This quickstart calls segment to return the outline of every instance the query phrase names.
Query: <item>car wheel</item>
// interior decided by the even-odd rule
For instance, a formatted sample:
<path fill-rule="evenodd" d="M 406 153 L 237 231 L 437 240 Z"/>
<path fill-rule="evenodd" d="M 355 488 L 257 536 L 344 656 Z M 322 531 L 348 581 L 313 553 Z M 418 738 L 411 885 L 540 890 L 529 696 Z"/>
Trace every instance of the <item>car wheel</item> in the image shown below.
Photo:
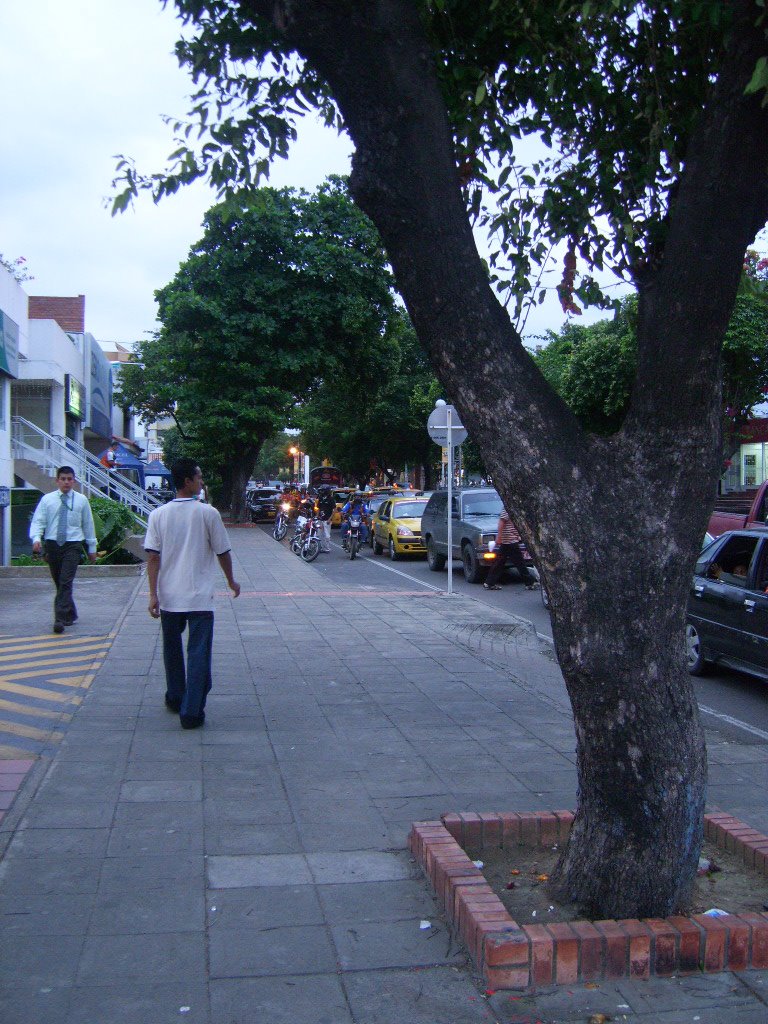
<path fill-rule="evenodd" d="M 485 574 L 481 569 L 475 552 L 471 544 L 467 543 L 462 549 L 462 558 L 464 574 L 466 581 L 473 584 L 480 583 Z"/>
<path fill-rule="evenodd" d="M 400 557 L 395 548 L 393 539 L 390 536 L 388 544 L 388 554 L 391 561 L 397 561 Z"/>
<path fill-rule="evenodd" d="M 692 675 L 697 676 L 705 674 L 708 668 L 708 664 L 704 657 L 702 647 L 700 635 L 694 626 L 690 623 L 686 625 L 686 659 L 688 672 Z"/>
<path fill-rule="evenodd" d="M 429 570 L 436 572 L 442 571 L 445 567 L 446 563 L 446 557 L 437 553 L 432 536 L 427 539 L 427 562 Z"/>
<path fill-rule="evenodd" d="M 373 550 L 375 555 L 383 555 L 383 547 L 378 541 L 374 539 L 372 543 Z"/>

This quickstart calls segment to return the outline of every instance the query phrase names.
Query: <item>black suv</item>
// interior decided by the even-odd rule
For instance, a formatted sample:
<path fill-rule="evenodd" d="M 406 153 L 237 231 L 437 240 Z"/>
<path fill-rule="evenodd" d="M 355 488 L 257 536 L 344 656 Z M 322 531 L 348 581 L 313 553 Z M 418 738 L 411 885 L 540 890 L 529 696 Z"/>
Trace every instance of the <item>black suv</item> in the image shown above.
<path fill-rule="evenodd" d="M 730 531 L 717 538 L 702 551 L 696 564 L 687 610 L 686 641 L 687 666 L 690 674 L 701 675 L 711 663 L 716 662 L 755 675 L 768 682 L 768 528 L 755 527 L 747 530 Z"/>
<path fill-rule="evenodd" d="M 471 583 L 479 583 L 483 581 L 495 557 L 489 550 L 488 542 L 496 539 L 499 515 L 503 510 L 503 502 L 494 488 L 463 488 L 454 490 L 452 495 L 453 509 L 452 538 L 453 556 L 462 561 L 466 580 Z M 447 490 L 437 490 L 432 493 L 422 516 L 421 525 L 422 537 L 427 549 L 428 568 L 436 572 L 444 569 L 447 558 Z M 521 545 L 526 565 L 532 565 L 531 560 L 525 546 Z"/>

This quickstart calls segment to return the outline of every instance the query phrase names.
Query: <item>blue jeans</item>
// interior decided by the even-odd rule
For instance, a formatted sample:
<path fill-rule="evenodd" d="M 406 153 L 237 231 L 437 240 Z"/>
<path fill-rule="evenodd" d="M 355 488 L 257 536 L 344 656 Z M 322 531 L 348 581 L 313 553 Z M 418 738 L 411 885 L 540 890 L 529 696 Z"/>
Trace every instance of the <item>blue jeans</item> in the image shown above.
<path fill-rule="evenodd" d="M 163 654 L 166 677 L 166 695 L 169 701 L 180 702 L 180 716 L 199 719 L 205 707 L 206 698 L 212 687 L 211 667 L 214 615 L 213 611 L 170 612 L 161 610 L 161 622 L 163 638 Z M 186 672 L 182 644 L 182 634 L 188 625 Z"/>

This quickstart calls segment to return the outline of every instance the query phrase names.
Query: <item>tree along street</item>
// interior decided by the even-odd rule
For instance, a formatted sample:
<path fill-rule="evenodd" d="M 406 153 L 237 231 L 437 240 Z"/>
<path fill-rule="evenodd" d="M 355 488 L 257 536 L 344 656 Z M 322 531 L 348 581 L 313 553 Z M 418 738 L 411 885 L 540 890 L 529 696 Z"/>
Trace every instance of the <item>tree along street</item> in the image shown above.
<path fill-rule="evenodd" d="M 196 99 L 202 135 L 199 145 L 182 142 L 168 175 L 142 180 L 129 168 L 124 203 L 142 186 L 159 197 L 204 174 L 222 191 L 248 184 L 265 168 L 252 158 L 254 138 L 283 156 L 294 134 L 295 111 L 311 106 L 345 126 L 355 145 L 350 191 L 381 233 L 401 294 L 438 377 L 455 403 L 527 545 L 534 551 L 552 602 L 554 640 L 575 716 L 580 796 L 575 823 L 553 878 L 564 894 L 602 918 L 662 916 L 688 905 L 702 836 L 707 773 L 704 737 L 682 651 L 684 605 L 721 462 L 720 354 L 747 249 L 768 219 L 768 107 L 761 103 L 766 88 L 764 12 L 751 0 L 715 6 L 684 0 L 574 2 L 534 5 L 517 0 L 487 8 L 461 0 L 373 0 L 366 4 L 249 0 L 234 11 L 226 0 L 176 0 L 194 30 L 177 52 L 204 84 Z M 495 292 L 535 302 L 541 267 L 551 246 L 562 241 L 569 248 L 559 292 L 564 309 L 576 313 L 579 300 L 604 301 L 590 272 L 609 266 L 638 289 L 638 360 L 630 404 L 620 429 L 606 438 L 587 432 L 539 372 Z M 525 133 L 561 148 L 526 169 L 516 161 L 516 140 Z M 489 267 L 479 257 L 471 229 L 483 217 L 500 245 Z M 244 112 L 235 132 L 218 130 L 232 107 Z"/>

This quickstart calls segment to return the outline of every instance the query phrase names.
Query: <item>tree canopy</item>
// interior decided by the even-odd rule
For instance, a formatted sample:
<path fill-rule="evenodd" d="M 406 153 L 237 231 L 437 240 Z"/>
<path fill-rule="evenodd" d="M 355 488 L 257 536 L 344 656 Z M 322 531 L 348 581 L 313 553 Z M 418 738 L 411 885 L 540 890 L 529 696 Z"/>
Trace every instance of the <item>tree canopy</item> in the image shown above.
<path fill-rule="evenodd" d="M 157 293 L 161 329 L 157 337 L 139 344 L 135 364 L 126 364 L 121 379 L 121 395 L 148 420 L 171 414 L 186 436 L 194 438 L 194 450 L 204 464 L 216 470 L 228 488 L 227 501 L 236 511 L 241 507 L 242 493 L 264 440 L 286 424 L 293 408 L 340 366 L 354 365 L 361 351 L 378 350 L 394 308 L 390 277 L 376 229 L 349 199 L 343 181 L 331 180 L 312 195 L 287 189 L 261 188 L 239 206 L 215 207 L 206 216 L 204 237 L 193 248 L 171 283 Z"/>

